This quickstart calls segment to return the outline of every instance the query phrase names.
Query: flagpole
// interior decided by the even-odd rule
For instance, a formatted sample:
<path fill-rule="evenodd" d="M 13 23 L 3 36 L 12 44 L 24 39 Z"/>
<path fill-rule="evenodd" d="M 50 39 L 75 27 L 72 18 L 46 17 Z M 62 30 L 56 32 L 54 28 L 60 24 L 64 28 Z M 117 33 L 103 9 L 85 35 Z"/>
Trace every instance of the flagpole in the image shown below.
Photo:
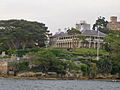
<path fill-rule="evenodd" d="M 98 37 L 97 42 L 97 60 L 99 60 L 99 49 L 100 45 L 99 40 L 99 31 L 97 27 L 97 39 Z"/>

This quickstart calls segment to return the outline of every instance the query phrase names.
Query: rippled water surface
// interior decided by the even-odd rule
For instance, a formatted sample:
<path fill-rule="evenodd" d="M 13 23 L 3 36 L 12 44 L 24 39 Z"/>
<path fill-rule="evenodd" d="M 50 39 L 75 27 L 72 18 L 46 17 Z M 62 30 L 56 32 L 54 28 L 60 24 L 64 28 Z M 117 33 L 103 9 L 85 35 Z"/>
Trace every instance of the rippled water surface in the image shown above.
<path fill-rule="evenodd" d="M 31 80 L 15 79 L 0 79 L 0 90 L 120 90 L 120 82 L 116 82 L 100 81 L 96 81 L 88 80 L 90 81 L 86 80 L 85 81 L 81 80 Z"/>

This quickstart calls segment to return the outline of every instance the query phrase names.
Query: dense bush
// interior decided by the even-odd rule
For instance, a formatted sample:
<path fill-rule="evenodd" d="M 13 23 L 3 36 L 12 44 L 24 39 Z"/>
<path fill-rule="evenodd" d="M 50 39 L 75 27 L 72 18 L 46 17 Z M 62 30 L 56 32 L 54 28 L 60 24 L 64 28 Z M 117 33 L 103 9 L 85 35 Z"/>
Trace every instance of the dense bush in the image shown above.
<path fill-rule="evenodd" d="M 18 64 L 19 70 L 20 72 L 25 71 L 29 71 L 30 70 L 29 66 L 29 62 L 23 62 Z"/>
<path fill-rule="evenodd" d="M 33 53 L 34 52 L 30 53 L 28 53 L 32 56 L 33 54 L 33 57 L 30 58 L 30 63 L 34 65 L 32 69 L 33 71 L 34 69 L 34 72 L 36 67 L 36 71 L 42 72 L 47 72 L 52 71 L 50 72 L 55 72 L 59 73 L 64 74 L 66 69 L 66 64 L 60 60 L 56 58 L 56 57 L 53 53 L 48 50 L 41 50 L 41 51 Z"/>
<path fill-rule="evenodd" d="M 82 71 L 84 76 L 88 75 L 90 71 L 89 72 L 89 68 L 87 64 L 81 64 L 80 67 L 81 67 L 81 71 Z"/>

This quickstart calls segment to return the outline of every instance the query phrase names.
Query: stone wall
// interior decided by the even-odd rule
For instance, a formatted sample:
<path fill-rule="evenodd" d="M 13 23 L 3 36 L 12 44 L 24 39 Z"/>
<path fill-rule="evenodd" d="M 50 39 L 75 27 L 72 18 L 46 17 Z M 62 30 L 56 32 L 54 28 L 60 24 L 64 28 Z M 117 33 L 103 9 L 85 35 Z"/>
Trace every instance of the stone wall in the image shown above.
<path fill-rule="evenodd" d="M 16 55 L 12 55 L 11 58 L 6 58 L 0 57 L 0 75 L 8 75 L 9 73 L 8 74 L 9 70 L 9 62 L 16 61 L 17 61 L 17 57 L 18 58 Z"/>
<path fill-rule="evenodd" d="M 7 75 L 8 73 L 8 62 L 0 62 L 0 74 L 3 75 Z"/>

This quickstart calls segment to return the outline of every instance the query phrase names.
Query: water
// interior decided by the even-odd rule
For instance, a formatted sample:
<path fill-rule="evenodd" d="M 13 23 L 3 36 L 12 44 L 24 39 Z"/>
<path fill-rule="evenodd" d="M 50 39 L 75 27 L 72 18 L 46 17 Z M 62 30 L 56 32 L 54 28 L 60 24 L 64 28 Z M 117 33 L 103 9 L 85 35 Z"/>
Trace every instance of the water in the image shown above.
<path fill-rule="evenodd" d="M 120 82 L 116 82 L 100 81 L 84 80 L 31 80 L 15 79 L 0 79 L 0 90 L 120 90 Z"/>

